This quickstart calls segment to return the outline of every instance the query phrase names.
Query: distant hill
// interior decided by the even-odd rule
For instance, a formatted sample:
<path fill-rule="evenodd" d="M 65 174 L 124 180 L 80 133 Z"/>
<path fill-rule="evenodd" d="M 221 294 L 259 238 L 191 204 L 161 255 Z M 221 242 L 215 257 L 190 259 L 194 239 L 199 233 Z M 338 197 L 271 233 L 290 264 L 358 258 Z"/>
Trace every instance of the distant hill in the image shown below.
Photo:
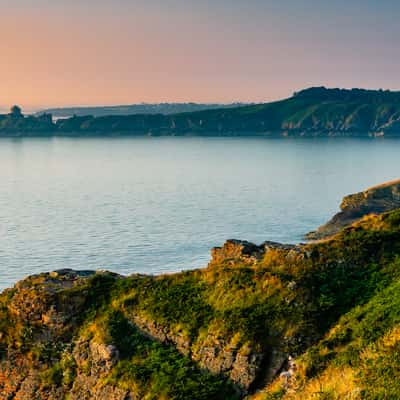
<path fill-rule="evenodd" d="M 120 115 L 147 114 L 162 114 L 166 115 L 187 112 L 192 112 L 218 108 L 227 108 L 238 107 L 246 105 L 242 103 L 220 104 L 178 103 L 164 103 L 152 104 L 143 103 L 139 104 L 110 106 L 78 107 L 56 108 L 42 110 L 36 113 L 36 115 L 48 114 L 52 114 L 54 118 L 66 118 L 74 116 L 83 116 L 88 115 L 97 116 Z"/>
<path fill-rule="evenodd" d="M 113 116 L 93 118 L 87 117 L 58 121 L 57 125 L 59 132 L 79 132 L 87 134 L 106 134 L 110 132 L 125 134 L 172 135 L 252 136 L 363 136 L 400 135 L 400 92 L 353 89 L 328 89 L 320 87 L 307 89 L 296 93 L 290 98 L 275 102 L 232 108 L 217 109 L 167 115 L 137 115 L 121 117 Z"/>
<path fill-rule="evenodd" d="M 328 89 L 324 87 L 313 87 L 296 93 L 290 98 L 270 103 L 242 106 L 227 107 L 169 114 L 163 113 L 154 114 L 146 113 L 127 115 L 114 115 L 96 116 L 88 114 L 66 118 L 58 118 L 56 122 L 49 125 L 48 120 L 49 114 L 42 114 L 39 122 L 32 117 L 14 119 L 6 115 L 0 116 L 0 135 L 7 136 L 43 135 L 82 136 L 96 135 L 101 136 L 131 135 L 178 136 L 188 135 L 199 136 L 228 136 L 319 137 L 339 136 L 344 137 L 400 136 L 400 92 L 377 90 L 351 89 Z"/>

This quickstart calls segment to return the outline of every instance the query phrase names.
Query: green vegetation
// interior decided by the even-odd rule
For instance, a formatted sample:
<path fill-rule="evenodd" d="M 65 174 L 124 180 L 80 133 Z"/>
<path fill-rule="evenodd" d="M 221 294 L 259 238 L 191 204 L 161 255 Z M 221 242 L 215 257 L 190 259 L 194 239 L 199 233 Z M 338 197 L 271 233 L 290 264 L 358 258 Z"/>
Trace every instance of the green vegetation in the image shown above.
<path fill-rule="evenodd" d="M 63 386 L 70 388 L 72 385 L 76 376 L 76 364 L 71 354 L 66 352 L 62 354 L 62 355 L 60 360 L 45 370 L 41 375 L 41 383 L 45 389 L 54 386 L 58 387 Z"/>
<path fill-rule="evenodd" d="M 387 288 L 377 292 L 366 304 L 356 307 L 344 316 L 340 320 L 319 343 L 311 347 L 299 360 L 299 367 L 300 371 L 298 379 L 295 383 L 296 392 L 286 392 L 278 385 L 264 399 L 268 399 L 277 392 L 285 393 L 281 398 L 286 399 L 306 399 L 315 397 L 318 392 L 323 398 L 338 399 L 344 398 L 359 399 L 396 399 L 400 397 L 400 330 L 400 279 L 398 279 Z M 393 266 L 400 268 L 400 262 L 396 261 Z"/>
<path fill-rule="evenodd" d="M 240 398 L 232 385 L 228 384 L 224 378 L 215 376 L 207 372 L 199 370 L 190 359 L 180 354 L 172 347 L 162 345 L 146 338 L 128 323 L 127 319 L 118 311 L 107 315 L 103 328 L 108 333 L 109 339 L 122 351 L 122 356 L 112 373 L 107 379 L 107 383 L 127 389 L 134 387 L 140 398 L 153 399 L 167 398 L 169 399 L 184 400 L 189 398 L 194 400 L 221 399 L 232 400 Z"/>
<path fill-rule="evenodd" d="M 3 292 L 0 298 L 0 360 L 5 357 L 7 353 L 6 348 L 7 350 L 8 341 L 5 339 L 11 336 L 10 331 L 13 327 L 10 317 L 8 308 L 13 295 L 14 291 L 9 289 L 9 290 Z"/>
<path fill-rule="evenodd" d="M 24 117 L 20 108 L 16 105 L 11 108 L 9 115 L 0 115 L 0 135 L 7 136 L 37 136 L 50 135 L 54 133 L 55 127 L 52 121 L 52 117 L 48 114 L 44 114 L 38 117 L 30 116 Z"/>
<path fill-rule="evenodd" d="M 270 387 L 266 395 L 254 398 L 261 400 L 276 398 L 293 399 L 325 398 L 330 399 L 400 399 L 400 366 L 399 361 L 400 331 L 400 263 L 399 234 L 400 211 L 396 211 L 377 217 L 369 217 L 354 227 L 348 228 L 332 241 L 324 242 L 313 248 L 319 251 L 327 247 L 334 248 L 338 260 L 343 260 L 343 249 L 351 253 L 354 264 L 348 274 L 343 275 L 333 268 L 329 259 L 325 259 L 331 282 L 321 281 L 321 273 L 316 274 L 314 283 L 307 280 L 307 284 L 314 284 L 316 297 L 324 301 L 318 301 L 318 315 L 323 320 L 322 327 L 329 328 L 323 338 L 305 351 L 298 361 L 298 375 L 287 391 L 279 379 Z M 358 270 L 357 265 L 363 266 Z"/>
<path fill-rule="evenodd" d="M 132 393 L 142 399 L 238 399 L 260 387 L 287 366 L 289 354 L 296 357 L 296 376 L 289 381 L 275 380 L 261 393 L 254 395 L 254 399 L 308 399 L 313 398 L 336 399 L 394 399 L 400 397 L 399 379 L 400 313 L 400 209 L 377 216 L 368 216 L 328 240 L 292 248 L 271 248 L 256 260 L 237 256 L 228 258 L 205 269 L 155 277 L 136 275 L 125 278 L 109 273 L 97 273 L 85 278 L 68 271 L 54 275 L 44 274 L 28 278 L 15 288 L 0 295 L 0 367 L 11 368 L 7 360 L 19 360 L 18 376 L 28 375 L 34 370 L 38 371 L 39 380 L 37 386 L 42 396 L 56 390 L 80 396 L 89 384 L 92 397 L 108 398 L 111 389 L 123 396 Z M 7 389 L 0 373 L 0 392 Z"/>
<path fill-rule="evenodd" d="M 187 327 L 188 333 L 194 333 L 201 326 L 207 325 L 213 311 L 211 306 L 206 301 L 205 297 L 206 285 L 198 280 L 192 273 L 184 273 L 178 276 L 168 276 L 156 279 L 150 278 L 131 278 L 118 282 L 113 296 L 117 297 L 117 293 L 125 293 L 126 299 L 123 304 L 123 308 L 127 313 L 131 309 L 139 310 L 146 313 L 152 319 L 154 319 L 167 326 L 171 326 L 176 323 L 180 323 Z"/>
<path fill-rule="evenodd" d="M 5 136 L 14 135 L 34 135 L 38 136 L 49 135 L 79 136 L 96 135 L 174 135 L 225 136 L 356 136 L 366 137 L 376 135 L 395 136 L 400 135 L 400 92 L 364 90 L 360 89 L 345 90 L 341 89 L 327 89 L 322 87 L 306 89 L 285 100 L 270 103 L 228 108 L 223 107 L 190 112 L 179 112 L 164 114 L 149 114 L 145 112 L 131 115 L 120 115 L 120 110 L 116 107 L 115 114 L 99 115 L 96 109 L 86 109 L 88 114 L 59 119 L 53 124 L 48 113 L 35 117 L 31 116 L 24 118 L 20 113 L 12 111 L 9 115 L 0 116 L 0 134 Z"/>

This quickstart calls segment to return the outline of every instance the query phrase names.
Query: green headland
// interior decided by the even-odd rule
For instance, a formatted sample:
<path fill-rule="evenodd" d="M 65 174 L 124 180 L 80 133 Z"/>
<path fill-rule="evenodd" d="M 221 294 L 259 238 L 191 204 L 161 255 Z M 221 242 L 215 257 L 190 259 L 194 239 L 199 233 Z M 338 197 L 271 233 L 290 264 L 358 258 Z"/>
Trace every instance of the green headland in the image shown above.
<path fill-rule="evenodd" d="M 324 87 L 314 87 L 297 92 L 290 98 L 275 102 L 228 108 L 216 108 L 192 112 L 156 114 L 108 115 L 104 116 L 82 115 L 54 120 L 48 112 L 37 116 L 23 116 L 18 107 L 11 112 L 0 116 L 0 136 L 94 136 L 148 135 L 159 136 L 163 135 L 180 136 L 190 135 L 199 136 L 252 136 L 285 137 L 353 137 L 400 136 L 400 92 L 377 90 L 351 89 L 328 89 Z"/>
<path fill-rule="evenodd" d="M 268 242 L 258 245 L 238 240 L 229 240 L 221 247 L 212 249 L 210 264 L 204 269 L 160 276 L 133 275 L 123 276 L 110 272 L 61 270 L 28 277 L 0 294 L 0 399 L 156 399 L 175 400 L 250 399 L 255 400 L 292 399 L 399 399 L 400 392 L 400 209 L 395 208 L 364 213 L 325 238 L 304 244 L 290 245 Z M 393 182 L 380 187 L 391 196 L 399 183 Z M 364 200 L 362 196 L 356 196 L 345 202 L 359 208 Z"/>

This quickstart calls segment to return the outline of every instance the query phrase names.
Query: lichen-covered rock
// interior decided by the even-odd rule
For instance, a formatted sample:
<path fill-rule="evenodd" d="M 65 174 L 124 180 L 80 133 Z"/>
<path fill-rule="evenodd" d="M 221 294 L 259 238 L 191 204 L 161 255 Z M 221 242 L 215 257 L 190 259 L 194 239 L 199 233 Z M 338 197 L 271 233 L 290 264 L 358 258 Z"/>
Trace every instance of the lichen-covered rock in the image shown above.
<path fill-rule="evenodd" d="M 266 241 L 259 245 L 246 241 L 232 239 L 228 239 L 222 247 L 214 247 L 211 251 L 211 259 L 209 266 L 225 264 L 231 265 L 240 264 L 255 264 L 261 260 L 264 257 L 265 253 L 271 250 L 297 250 L 299 246 L 288 244 L 284 244 L 271 241 Z"/>
<path fill-rule="evenodd" d="M 258 246 L 250 242 L 233 239 L 229 239 L 224 243 L 223 247 L 216 247 L 211 250 L 211 258 L 210 265 L 217 265 L 228 262 L 228 263 L 233 264 L 238 261 L 249 263 L 254 263 L 258 261 L 262 256 L 264 250 L 262 246 Z"/>
<path fill-rule="evenodd" d="M 261 352 L 251 348 L 249 344 L 242 345 L 216 336 L 211 333 L 194 345 L 193 359 L 198 362 L 200 366 L 213 372 L 219 374 L 226 374 L 230 379 L 238 384 L 245 393 L 246 393 L 256 378 L 262 361 L 264 356 Z"/>
<path fill-rule="evenodd" d="M 74 345 L 73 356 L 77 368 L 72 387 L 70 389 L 69 394 L 71 400 L 88 400 L 95 399 L 102 400 L 106 399 L 117 400 L 135 400 L 137 397 L 130 391 L 116 387 L 112 385 L 102 383 L 102 380 L 109 375 L 113 368 L 119 360 L 120 354 L 116 346 L 87 340 L 81 340 Z"/>

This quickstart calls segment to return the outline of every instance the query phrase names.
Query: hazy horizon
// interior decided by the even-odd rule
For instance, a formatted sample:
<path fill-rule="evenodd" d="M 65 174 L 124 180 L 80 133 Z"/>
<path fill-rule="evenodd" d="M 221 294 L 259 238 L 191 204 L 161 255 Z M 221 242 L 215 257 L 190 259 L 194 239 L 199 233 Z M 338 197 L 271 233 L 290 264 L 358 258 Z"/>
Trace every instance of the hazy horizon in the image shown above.
<path fill-rule="evenodd" d="M 243 102 L 239 101 L 225 102 L 209 101 L 211 102 L 182 101 L 167 101 L 163 102 L 159 101 L 149 102 L 141 102 L 121 104 L 117 103 L 103 104 L 75 104 L 57 105 L 53 105 L 29 108 L 23 108 L 22 113 L 34 113 L 46 110 L 54 109 L 85 108 L 129 107 L 129 106 L 144 105 L 171 104 L 190 104 L 219 105 L 221 106 L 233 104 L 253 105 L 271 102 L 278 101 L 291 97 L 295 94 L 295 90 L 291 94 L 286 97 L 273 99 L 262 102 Z M 344 88 L 331 86 L 333 87 L 325 87 L 328 89 L 341 89 L 350 90 L 354 89 L 375 90 L 387 90 L 395 92 L 395 90 L 388 88 L 348 87 Z M 20 103 L 13 103 L 8 106 L 0 107 L 0 113 L 8 113 L 13 105 L 20 105 Z M 309 89 L 312 87 L 306 87 L 299 90 Z"/>
<path fill-rule="evenodd" d="M 205 103 L 185 101 L 179 102 L 173 102 L 175 101 L 167 102 L 158 102 L 156 101 L 151 103 L 149 102 L 141 102 L 122 104 L 69 104 L 61 106 L 57 105 L 53 105 L 29 108 L 22 108 L 22 113 L 34 113 L 46 110 L 52 109 L 87 108 L 125 107 L 140 105 L 170 104 L 186 104 L 191 103 L 195 104 L 220 105 L 222 106 L 232 104 L 251 104 L 253 103 L 229 102 L 231 103 L 217 102 L 212 102 Z M 9 113 L 12 106 L 16 105 L 20 106 L 20 103 L 17 102 L 6 106 L 0 106 L 0 113 Z"/>
<path fill-rule="evenodd" d="M 400 7 L 400 3 L 389 0 L 339 0 L 332 2 L 321 0 L 316 4 L 310 0 L 287 0 L 278 4 L 271 0 L 252 0 L 246 3 L 223 0 L 197 2 L 193 0 L 97 1 L 95 6 L 90 1 L 42 0 L 17 0 L 10 4 L 3 4 L 0 19 L 0 33 L 4 39 L 0 44 L 0 50 L 4 61 L 0 66 L 0 75 L 5 77 L 0 94 L 0 109 L 8 109 L 11 104 L 19 104 L 24 110 L 31 111 L 46 108 L 77 106 L 103 106 L 141 103 L 186 102 L 206 103 L 265 102 L 289 97 L 293 92 L 310 86 L 379 88 L 399 90 L 398 75 L 400 56 L 397 47 L 400 28 L 396 20 Z"/>

